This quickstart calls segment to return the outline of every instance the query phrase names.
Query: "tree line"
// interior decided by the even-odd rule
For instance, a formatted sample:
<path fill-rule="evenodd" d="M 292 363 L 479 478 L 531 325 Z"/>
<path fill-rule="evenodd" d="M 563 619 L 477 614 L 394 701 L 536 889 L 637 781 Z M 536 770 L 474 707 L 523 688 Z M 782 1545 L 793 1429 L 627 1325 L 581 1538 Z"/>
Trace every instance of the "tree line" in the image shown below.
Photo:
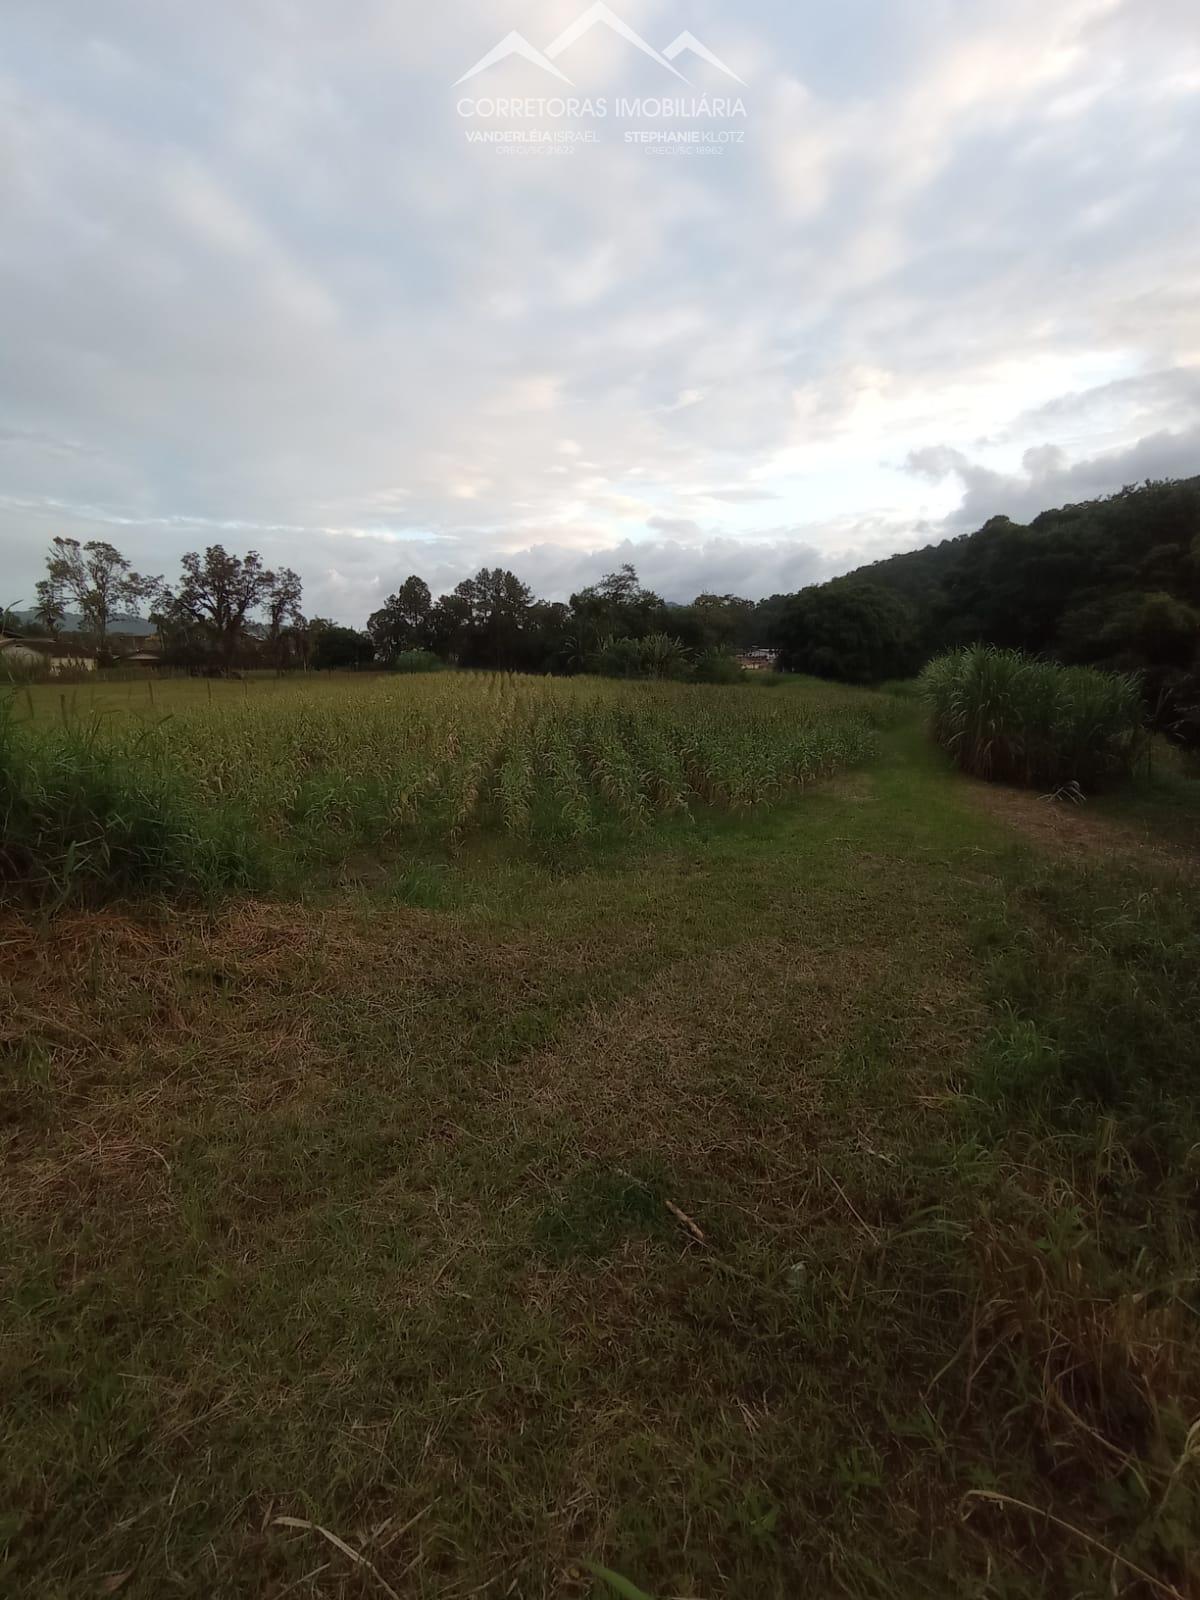
<path fill-rule="evenodd" d="M 93 648 L 101 665 L 117 660 L 113 624 L 147 615 L 158 636 L 164 660 L 227 672 L 243 659 L 249 643 L 273 665 L 296 665 L 311 652 L 314 624 L 301 613 L 302 583 L 291 568 L 268 569 L 257 552 L 233 556 L 218 544 L 183 556 L 180 581 L 173 587 L 160 576 L 142 576 L 116 547 L 106 541 L 55 537 L 48 555 L 46 577 L 37 584 L 32 626 L 57 641 L 69 632 Z M 6 627 L 14 627 L 6 612 Z"/>
<path fill-rule="evenodd" d="M 138 607 L 148 607 L 167 661 L 227 672 L 250 654 L 276 667 L 420 666 L 447 663 L 482 669 L 726 680 L 738 677 L 735 652 L 760 645 L 778 649 L 780 668 L 861 684 L 910 676 L 935 654 L 958 645 L 985 642 L 1071 663 L 1137 672 L 1158 725 L 1200 741 L 1200 478 L 1147 483 L 1108 497 L 1046 511 L 1025 526 L 999 515 L 973 533 L 884 560 L 823 584 L 757 601 L 730 594 L 702 593 L 687 605 L 674 604 L 643 585 L 629 564 L 558 602 L 540 600 L 512 570 L 486 567 L 436 599 L 422 577 L 409 575 L 368 619 L 366 632 L 303 615 L 301 578 L 289 568 L 268 569 L 257 552 L 233 556 L 220 545 L 185 555 L 177 585 L 139 575 L 110 543 L 55 539 L 38 593 L 37 622 L 54 634 L 72 608 L 103 659 L 111 651 L 110 622 Z"/>
<path fill-rule="evenodd" d="M 418 651 L 467 667 L 562 673 L 589 671 L 644 677 L 720 676 L 730 668 L 733 652 L 765 642 L 784 596 L 756 603 L 731 594 L 702 593 L 689 605 L 672 604 L 641 584 L 635 568 L 629 564 L 571 595 L 567 603 L 540 600 L 512 571 L 487 567 L 435 600 L 426 581 L 411 575 L 367 621 L 368 636 L 378 659 L 391 662 Z"/>
<path fill-rule="evenodd" d="M 137 573 L 121 552 L 108 542 L 55 538 L 47 559 L 47 576 L 38 584 L 34 625 L 57 640 L 73 616 L 78 631 L 105 664 L 116 659 L 112 623 L 144 612 L 156 630 L 165 663 L 223 672 L 258 661 L 281 669 L 454 664 L 471 668 L 560 673 L 595 671 L 625 676 L 718 678 L 738 675 L 731 653 L 764 641 L 786 596 L 756 603 L 733 595 L 700 594 L 691 605 L 674 605 L 643 586 L 629 564 L 571 596 L 568 603 L 541 601 L 511 570 L 487 567 L 436 599 L 422 577 L 410 575 L 368 620 L 366 632 L 302 613 L 302 580 L 291 568 L 268 569 L 258 553 L 232 554 L 219 544 L 184 555 L 178 583 Z"/>
<path fill-rule="evenodd" d="M 218 544 L 182 556 L 180 580 L 173 586 L 161 576 L 142 576 L 111 542 L 54 538 L 47 559 L 47 576 L 38 583 L 29 631 L 44 633 L 54 640 L 75 639 L 94 649 L 101 665 L 111 665 L 123 654 L 112 624 L 141 619 L 152 625 L 164 663 L 225 674 L 238 667 L 264 664 L 281 669 L 369 662 L 373 652 L 368 638 L 325 617 L 306 617 L 301 607 L 303 588 L 301 576 L 289 567 L 268 568 L 257 551 L 234 555 Z M 22 631 L 12 611 L 4 612 L 6 631 Z"/>

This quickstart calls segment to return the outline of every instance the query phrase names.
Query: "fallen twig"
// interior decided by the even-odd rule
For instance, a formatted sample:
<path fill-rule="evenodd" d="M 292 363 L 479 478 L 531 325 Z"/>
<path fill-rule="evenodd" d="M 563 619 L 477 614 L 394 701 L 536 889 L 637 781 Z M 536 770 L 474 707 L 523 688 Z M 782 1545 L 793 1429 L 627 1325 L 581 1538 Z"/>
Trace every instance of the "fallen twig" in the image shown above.
<path fill-rule="evenodd" d="M 662 1202 L 665 1208 L 690 1234 L 699 1244 L 707 1244 L 706 1236 L 697 1223 L 670 1200 L 664 1197 Z M 645 1183 L 623 1168 L 617 1166 L 616 1173 L 647 1194 L 653 1193 Z"/>
<path fill-rule="evenodd" d="M 1080 1539 L 1125 1568 L 1171 1600 L 1185 1600 L 1184 1596 L 1172 1585 L 1161 1580 L 1089 1534 L 1045 1509 L 992 1490 L 979 1489 L 968 1491 L 963 1500 L 980 1499 L 996 1504 L 1014 1507 L 1035 1515 L 1041 1516 L 1058 1527 Z"/>
<path fill-rule="evenodd" d="M 666 1208 L 697 1242 L 703 1245 L 707 1243 L 706 1237 L 697 1223 L 667 1198 L 663 1202 Z"/>
<path fill-rule="evenodd" d="M 366 1568 L 376 1580 L 391 1600 L 401 1600 L 395 1590 L 391 1588 L 371 1561 L 354 1549 L 334 1533 L 322 1526 L 306 1520 L 287 1516 L 280 1516 L 273 1519 L 274 1525 L 304 1531 L 315 1532 L 344 1554 L 353 1562 Z"/>
<path fill-rule="evenodd" d="M 872 1244 L 877 1247 L 880 1243 L 880 1234 L 865 1221 L 836 1178 L 826 1168 L 817 1168 L 827 1177 L 841 1198 Z"/>

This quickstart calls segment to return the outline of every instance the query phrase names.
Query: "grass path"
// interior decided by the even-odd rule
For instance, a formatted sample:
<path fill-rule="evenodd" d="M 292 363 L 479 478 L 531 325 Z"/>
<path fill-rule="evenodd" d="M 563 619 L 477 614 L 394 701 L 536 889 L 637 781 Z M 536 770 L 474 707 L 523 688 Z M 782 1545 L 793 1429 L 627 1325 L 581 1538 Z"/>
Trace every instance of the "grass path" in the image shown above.
<path fill-rule="evenodd" d="M 2 1246 L 0 1501 L 4 1592 L 19 1596 L 566 1596 L 604 1593 L 584 1563 L 600 1560 L 658 1596 L 1052 1596 L 1187 1592 L 1196 1487 L 1179 1461 L 1198 1367 L 1180 1309 L 1196 1250 L 1182 1201 L 1119 1119 L 1057 1124 L 1033 1090 L 1075 1067 L 1097 1007 L 1118 1041 L 1169 993 L 1176 1021 L 1141 1059 L 1149 1072 L 1196 1036 L 1191 907 L 1165 890 L 1139 914 L 1137 950 L 1099 939 L 1109 908 L 1140 888 L 1044 865 L 1003 822 L 979 809 L 909 721 L 886 736 L 879 763 L 764 817 L 682 824 L 569 872 L 486 846 L 451 866 L 432 858 L 362 890 L 328 889 L 301 903 L 243 904 L 213 918 L 94 916 L 3 930 Z M 1027 1513 L 967 1495 L 984 1489 L 1049 1509 L 1120 1557 Z M 1138 1588 L 1124 1561 L 1150 1571 L 1160 1586 Z"/>

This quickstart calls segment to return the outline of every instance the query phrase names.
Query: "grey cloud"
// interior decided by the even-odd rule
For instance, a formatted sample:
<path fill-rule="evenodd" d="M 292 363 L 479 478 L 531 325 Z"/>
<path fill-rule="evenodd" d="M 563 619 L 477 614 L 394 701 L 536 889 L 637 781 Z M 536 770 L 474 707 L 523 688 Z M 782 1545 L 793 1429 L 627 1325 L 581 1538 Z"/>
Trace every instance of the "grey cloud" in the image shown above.
<path fill-rule="evenodd" d="M 418 29 L 395 0 L 363 0 L 349 29 L 319 0 L 215 0 L 204 8 L 11 0 L 0 23 L 0 199 L 6 218 L 0 277 L 0 435 L 9 503 L 0 505 L 4 582 L 29 594 L 50 534 L 116 530 L 139 567 L 172 572 L 183 550 L 219 536 L 303 571 L 311 607 L 359 620 L 406 562 L 445 586 L 485 561 L 510 560 L 561 594 L 632 548 L 673 598 L 706 586 L 783 589 L 943 525 L 922 496 L 957 472 L 965 496 L 948 529 L 1186 460 L 1200 409 L 1200 315 L 1194 290 L 1200 52 L 1190 0 L 1023 0 L 931 8 L 925 0 L 860 0 L 853 29 L 834 8 L 689 0 L 687 24 L 746 71 L 747 145 L 719 161 L 649 161 L 613 143 L 567 161 L 505 161 L 465 146 L 449 85 L 495 38 L 495 8 L 479 0 L 429 10 Z M 628 0 L 629 15 L 683 26 L 678 0 Z M 979 463 L 981 433 L 1026 465 L 1008 476 Z M 876 473 L 882 456 L 911 463 L 892 504 Z M 497 92 L 526 92 L 531 68 L 518 62 L 499 70 Z M 597 81 L 618 84 L 623 58 L 616 48 L 595 61 Z M 754 525 L 757 502 L 772 502 L 775 530 Z"/>
<path fill-rule="evenodd" d="M 698 540 L 702 535 L 701 525 L 691 519 L 659 516 L 653 516 L 647 519 L 647 526 L 656 532 L 666 535 Z"/>
<path fill-rule="evenodd" d="M 37 452 L 44 452 L 57 456 L 67 456 L 91 453 L 88 447 L 75 440 L 59 437 L 36 429 L 15 427 L 0 427 L 0 448 L 7 446 L 22 448 Z"/>
<path fill-rule="evenodd" d="M 686 602 L 703 592 L 735 592 L 755 599 L 771 592 L 789 591 L 832 575 L 840 566 L 809 544 L 785 539 L 759 542 L 713 538 L 695 542 L 672 539 L 625 541 L 613 547 L 567 556 L 549 546 L 512 554 L 507 563 L 538 592 L 553 598 L 564 598 L 572 591 L 627 563 L 634 565 L 643 584 L 673 601 Z"/>
<path fill-rule="evenodd" d="M 1011 436 L 1052 427 L 1085 426 L 1095 417 L 1114 408 L 1129 409 L 1138 414 L 1151 414 L 1178 422 L 1181 417 L 1200 417 L 1200 367 L 1177 367 L 1119 379 L 1059 396 L 1017 417 L 1007 432 Z"/>
<path fill-rule="evenodd" d="M 908 470 L 933 482 L 938 482 L 953 473 L 963 474 L 970 470 L 970 462 L 962 451 L 950 446 L 943 445 L 923 447 L 909 452 L 905 462 Z"/>
<path fill-rule="evenodd" d="M 1005 515 L 1024 523 L 1048 507 L 1099 497 L 1146 480 L 1200 475 L 1200 429 L 1199 425 L 1179 433 L 1165 431 L 1143 438 L 1131 447 L 1070 464 L 1058 446 L 1046 445 L 1029 449 L 1023 457 L 1024 475 L 1005 474 L 968 459 L 961 451 L 936 446 L 909 454 L 909 470 L 937 480 L 955 474 L 965 486 L 961 504 L 946 520 L 946 534 L 976 528 L 993 515 Z"/>

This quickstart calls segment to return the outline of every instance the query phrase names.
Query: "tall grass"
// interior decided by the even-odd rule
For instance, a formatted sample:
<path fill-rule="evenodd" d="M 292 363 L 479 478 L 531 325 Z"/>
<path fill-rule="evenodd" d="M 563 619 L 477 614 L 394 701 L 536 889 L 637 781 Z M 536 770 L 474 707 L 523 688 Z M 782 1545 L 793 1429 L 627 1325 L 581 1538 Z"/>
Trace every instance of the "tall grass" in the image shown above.
<path fill-rule="evenodd" d="M 145 738 L 128 736 L 113 743 L 106 740 L 98 720 L 33 732 L 16 724 L 10 707 L 0 705 L 0 901 L 56 906 L 136 893 L 205 894 L 251 884 L 257 873 L 257 847 L 230 810 L 206 811 Z"/>
<path fill-rule="evenodd" d="M 1054 789 L 1093 790 L 1132 773 L 1145 751 L 1142 702 L 1136 678 L 1083 667 L 1067 667 L 990 646 L 972 646 L 945 653 L 926 667 L 919 684 L 931 712 L 933 738 L 951 754 L 959 767 L 983 779 Z"/>

